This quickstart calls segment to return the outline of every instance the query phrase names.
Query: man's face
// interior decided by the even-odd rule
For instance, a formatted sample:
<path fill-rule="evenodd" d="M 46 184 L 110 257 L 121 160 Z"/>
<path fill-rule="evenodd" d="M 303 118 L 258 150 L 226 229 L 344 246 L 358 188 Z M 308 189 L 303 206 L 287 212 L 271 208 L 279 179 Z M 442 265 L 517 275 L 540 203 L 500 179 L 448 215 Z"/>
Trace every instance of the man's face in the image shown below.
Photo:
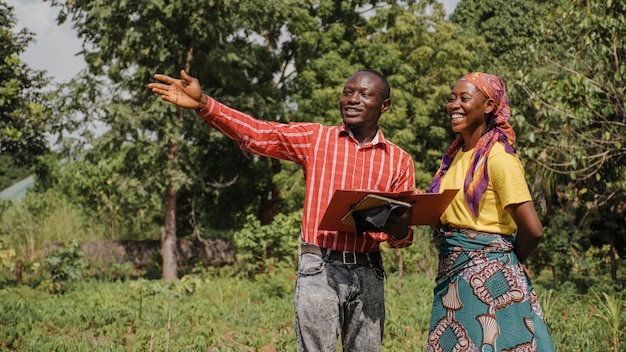
<path fill-rule="evenodd" d="M 368 72 L 358 72 L 348 79 L 344 87 L 340 102 L 340 108 L 343 120 L 352 129 L 364 126 L 376 126 L 380 115 L 390 107 L 390 99 L 384 96 L 384 84 L 379 77 L 372 73 Z"/>

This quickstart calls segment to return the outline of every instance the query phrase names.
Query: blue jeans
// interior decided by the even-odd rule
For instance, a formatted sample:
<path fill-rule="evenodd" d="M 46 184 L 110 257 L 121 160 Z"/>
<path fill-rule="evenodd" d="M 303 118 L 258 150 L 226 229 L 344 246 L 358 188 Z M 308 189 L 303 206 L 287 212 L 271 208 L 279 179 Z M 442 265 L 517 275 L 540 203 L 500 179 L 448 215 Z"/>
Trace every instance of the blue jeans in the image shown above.
<path fill-rule="evenodd" d="M 381 350 L 385 316 L 384 295 L 384 271 L 380 268 L 346 265 L 341 262 L 330 260 L 326 261 L 320 256 L 308 253 L 300 254 L 294 304 L 295 304 L 297 352 L 322 351 L 336 351 L 337 339 L 341 334 L 343 351 L 376 352 Z"/>

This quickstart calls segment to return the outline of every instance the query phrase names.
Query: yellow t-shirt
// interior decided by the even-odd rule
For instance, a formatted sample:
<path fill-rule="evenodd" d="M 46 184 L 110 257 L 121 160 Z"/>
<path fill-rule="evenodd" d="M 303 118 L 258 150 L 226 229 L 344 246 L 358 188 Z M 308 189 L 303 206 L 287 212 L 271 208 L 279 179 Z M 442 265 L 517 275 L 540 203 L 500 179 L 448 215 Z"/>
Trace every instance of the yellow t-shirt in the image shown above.
<path fill-rule="evenodd" d="M 465 199 L 463 189 L 466 172 L 470 166 L 473 149 L 464 153 L 462 149 L 458 152 L 441 182 L 440 189 L 461 189 L 441 217 L 442 224 L 458 228 L 466 228 L 478 231 L 511 235 L 516 231 L 516 225 L 509 213 L 505 209 L 507 205 L 524 203 L 532 200 L 524 174 L 524 168 L 516 155 L 507 153 L 502 142 L 496 142 L 493 147 L 488 158 L 488 174 L 489 180 L 487 188 L 479 203 L 478 218 L 473 218 Z"/>

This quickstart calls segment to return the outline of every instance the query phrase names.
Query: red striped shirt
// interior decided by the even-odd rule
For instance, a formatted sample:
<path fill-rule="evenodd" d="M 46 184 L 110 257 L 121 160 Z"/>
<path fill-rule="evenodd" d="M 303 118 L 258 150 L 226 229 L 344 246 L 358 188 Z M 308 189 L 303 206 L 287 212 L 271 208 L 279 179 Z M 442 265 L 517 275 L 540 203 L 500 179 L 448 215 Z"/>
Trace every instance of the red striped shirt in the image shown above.
<path fill-rule="evenodd" d="M 396 240 L 391 236 L 382 232 L 368 233 L 358 236 L 354 233 L 319 230 L 318 226 L 335 190 L 340 189 L 354 189 L 393 192 L 413 190 L 415 185 L 413 160 L 408 153 L 384 138 L 380 129 L 373 142 L 359 146 L 358 140 L 354 139 L 346 126 L 326 126 L 316 123 L 298 122 L 289 124 L 260 120 L 226 106 L 209 97 L 207 105 L 197 113 L 210 125 L 234 140 L 238 141 L 242 149 L 255 154 L 297 162 L 303 169 L 306 181 L 306 189 L 302 223 L 301 240 L 325 248 L 341 251 L 367 252 L 378 249 L 379 242 L 388 241 L 391 247 L 405 247 L 411 244 L 413 239 L 413 230 L 409 229 L 409 235 L 401 240 Z"/>

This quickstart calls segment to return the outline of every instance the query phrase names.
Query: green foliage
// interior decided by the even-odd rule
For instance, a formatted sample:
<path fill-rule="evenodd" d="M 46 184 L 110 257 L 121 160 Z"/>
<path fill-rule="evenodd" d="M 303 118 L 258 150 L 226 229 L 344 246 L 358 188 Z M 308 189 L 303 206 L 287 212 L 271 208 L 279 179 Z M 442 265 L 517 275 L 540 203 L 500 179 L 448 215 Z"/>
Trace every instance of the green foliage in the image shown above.
<path fill-rule="evenodd" d="M 101 263 L 90 263 L 89 268 L 90 272 L 94 270 L 94 267 L 101 269 L 94 274 L 90 274 L 96 278 L 107 281 L 115 281 L 119 280 L 124 281 L 137 276 L 136 271 L 131 263 L 112 263 L 108 265 Z"/>
<path fill-rule="evenodd" d="M 626 310 L 626 301 L 623 292 L 613 293 L 602 292 L 602 296 L 601 296 L 594 292 L 595 297 L 595 301 L 594 305 L 597 309 L 595 316 L 605 325 L 608 338 L 604 340 L 607 346 L 607 351 L 621 351 L 626 344 L 623 340 L 626 335 L 626 323 L 623 318 Z"/>
<path fill-rule="evenodd" d="M 157 281 L 134 281 L 112 286 L 107 283 L 88 281 L 76 283 L 72 290 L 63 295 L 43 295 L 26 287 L 0 291 L 0 307 L 7 308 L 0 315 L 0 338 L 15 349 L 50 350 L 64 347 L 68 350 L 78 350 L 80 345 L 93 351 L 118 350 L 133 351 L 158 350 L 218 350 L 231 351 L 260 350 L 264 345 L 275 346 L 280 350 L 292 350 L 295 345 L 295 334 L 293 330 L 293 309 L 290 297 L 282 297 L 262 293 L 253 282 L 239 278 L 220 278 L 206 277 L 195 277 L 193 286 L 189 286 L 190 278 L 174 284 Z M 60 340 L 49 336 L 64 336 Z M 283 276 L 278 280 L 289 280 Z M 288 285 L 293 287 L 293 281 Z"/>
<path fill-rule="evenodd" d="M 0 288 L 0 349 L 26 351 L 56 350 L 125 351 L 165 350 L 186 351 L 254 351 L 265 350 L 290 351 L 295 349 L 295 337 L 293 311 L 294 268 L 283 268 L 274 273 L 261 275 L 252 280 L 215 272 L 211 275 L 201 273 L 184 277 L 178 282 L 148 281 L 104 282 L 85 279 L 75 283 L 64 295 L 52 295 L 27 286 Z M 584 295 L 558 289 L 546 290 L 539 286 L 537 290 L 557 351 L 621 351 L 625 346 L 623 328 L 625 323 L 623 295 L 617 291 Z M 398 291 L 397 276 L 390 275 L 385 284 L 387 313 L 382 351 L 424 351 L 429 322 L 434 276 L 422 274 L 410 274 L 405 277 L 402 291 Z"/>
<path fill-rule="evenodd" d="M 16 255 L 15 249 L 8 246 L 7 245 L 2 237 L 0 237 L 0 271 L 5 269 L 14 270 L 16 265 L 15 261 Z"/>
<path fill-rule="evenodd" d="M 569 285 L 562 285 L 557 289 L 547 291 L 538 286 L 540 302 L 548 323 L 548 327 L 554 342 L 556 351 L 621 351 L 626 345 L 624 338 L 624 327 L 626 323 L 626 316 L 622 314 L 624 307 L 623 294 L 618 290 L 606 290 L 602 295 L 592 292 L 584 295 L 571 290 Z M 541 282 L 541 278 L 534 283 Z M 618 339 L 614 339 L 617 335 Z"/>
<path fill-rule="evenodd" d="M 530 261 L 531 265 L 539 272 L 546 269 L 552 273 L 554 287 L 570 280 L 573 266 L 574 266 L 572 254 L 576 252 L 572 247 L 571 238 L 571 222 L 573 219 L 572 213 L 568 210 L 553 214 L 549 222 L 544 225 L 544 236 L 535 255 L 531 256 Z"/>
<path fill-rule="evenodd" d="M 49 83 L 43 72 L 32 70 L 19 58 L 33 38 L 33 33 L 25 29 L 18 30 L 15 28 L 16 22 L 12 7 L 0 1 L 0 154 L 8 153 L 16 165 L 29 167 L 35 163 L 38 156 L 46 153 L 48 149 L 45 133 L 50 131 L 51 117 L 47 109 L 46 96 L 41 90 Z"/>
<path fill-rule="evenodd" d="M 73 241 L 55 249 L 52 253 L 48 254 L 44 259 L 47 268 L 51 276 L 51 283 L 48 288 L 52 293 L 65 293 L 67 282 L 79 280 L 83 277 L 83 272 L 87 267 L 87 263 L 79 246 L 78 242 Z"/>
<path fill-rule="evenodd" d="M 618 1 L 601 2 L 565 1 L 540 26 L 542 35 L 536 37 L 529 51 L 529 55 L 541 69 L 522 76 L 521 81 L 528 93 L 537 114 L 529 121 L 533 127 L 534 138 L 543 142 L 530 150 L 530 155 L 551 179 L 574 190 L 575 197 L 569 199 L 571 206 L 583 208 L 576 220 L 585 236 L 575 239 L 581 248 L 610 246 L 610 250 L 606 251 L 614 281 L 616 281 L 618 257 L 626 255 L 624 244 L 626 240 L 623 203 L 626 198 L 626 184 L 624 180 L 626 160 L 623 146 L 626 141 L 623 125 L 626 118 L 624 100 L 624 79 L 626 50 L 618 38 L 623 38 L 626 33 L 623 24 L 626 19 L 626 4 Z"/>
<path fill-rule="evenodd" d="M 545 140 L 544 149 L 535 153 L 540 163 L 559 175 L 577 182 L 577 187 L 599 187 L 600 192 L 611 183 L 622 179 L 624 160 L 623 148 L 625 135 L 623 130 L 624 114 L 624 59 L 626 51 L 617 38 L 622 38 L 626 33 L 622 24 L 626 19 L 626 6 L 623 2 L 613 1 L 605 3 L 575 1 L 565 2 L 540 25 L 542 35 L 535 37 L 530 54 L 537 64 L 546 68 L 522 77 L 540 118 L 534 121 L 536 138 Z"/>
<path fill-rule="evenodd" d="M 300 240 L 299 231 L 301 220 L 301 213 L 292 213 L 288 215 L 278 214 L 272 223 L 267 225 L 261 225 L 260 221 L 255 217 L 250 215 L 241 230 L 235 233 L 234 238 L 234 243 L 237 253 L 237 259 L 241 264 L 248 275 L 252 275 L 269 270 L 273 270 L 277 267 L 293 267 L 297 262 L 298 245 Z"/>
<path fill-rule="evenodd" d="M 136 163 L 129 163 L 128 159 L 133 157 L 131 147 L 123 146 L 117 153 L 103 154 L 95 150 L 85 153 L 84 157 L 77 160 L 59 162 L 51 158 L 47 159 L 46 164 L 47 168 L 45 181 L 50 188 L 63 195 L 74 204 L 81 207 L 85 215 L 101 224 L 105 225 L 106 238 L 123 239 L 156 239 L 159 235 L 159 223 L 163 217 L 163 206 L 159 194 L 163 194 L 164 189 L 156 188 L 152 181 L 154 176 L 145 174 L 147 170 L 139 168 Z M 138 155 L 139 158 L 150 157 Z"/>
<path fill-rule="evenodd" d="M 522 54 L 534 40 L 542 35 L 540 26 L 537 26 L 537 20 L 545 17 L 561 1 L 525 0 L 511 2 L 504 6 L 500 0 L 461 0 L 450 17 L 451 21 L 461 26 L 463 35 L 468 37 L 481 36 L 485 38 L 488 50 L 484 52 L 476 52 L 481 58 L 483 63 L 472 71 L 478 71 L 482 70 L 496 74 L 503 75 L 507 78 L 509 73 L 513 73 L 529 64 L 529 58 Z M 505 82 L 514 83 L 505 78 Z"/>
<path fill-rule="evenodd" d="M 85 59 L 89 67 L 84 76 L 69 83 L 59 97 L 59 103 L 65 116 L 85 116 L 84 122 L 102 124 L 109 129 L 96 140 L 86 134 L 92 147 L 88 152 L 79 151 L 80 158 L 87 161 L 89 171 L 80 175 L 82 199 L 90 208 L 96 208 L 120 237 L 159 236 L 157 230 L 168 217 L 154 214 L 167 211 L 176 214 L 176 224 L 166 224 L 184 235 L 212 230 L 221 231 L 244 222 L 246 214 L 263 211 L 265 202 L 280 202 L 280 197 L 267 199 L 276 186 L 271 183 L 273 172 L 272 164 L 265 158 L 257 158 L 240 151 L 238 145 L 220 133 L 212 130 L 192 113 L 177 110 L 155 98 L 146 87 L 153 73 L 164 73 L 176 76 L 183 67 L 201 80 L 207 92 L 244 111 L 254 111 L 257 118 L 276 119 L 282 110 L 284 99 L 273 78 L 283 68 L 271 46 L 277 42 L 284 17 L 278 9 L 292 8 L 283 1 L 267 1 L 260 3 L 221 1 L 175 1 L 166 5 L 161 2 L 77 1 L 50 1 L 60 9 L 59 22 L 71 19 L 85 42 Z M 162 202 L 165 194 L 176 197 L 174 202 Z M 70 154 L 83 145 L 70 143 Z M 97 173 L 98 168 L 110 166 L 103 176 Z M 134 221 L 124 216 L 130 213 L 138 215 Z M 175 205 L 176 209 L 164 209 L 163 204 Z M 259 217 L 271 219 L 272 212 Z M 107 87 L 101 83 L 105 78 L 110 82 Z M 268 47 L 261 42 L 260 37 L 267 41 Z"/>
<path fill-rule="evenodd" d="M 20 166 L 16 164 L 13 157 L 5 153 L 0 155 L 0 191 L 18 182 L 27 177 L 30 173 L 29 169 Z"/>
<path fill-rule="evenodd" d="M 624 261 L 623 257 L 610 242 L 611 238 L 620 232 L 615 227 L 619 220 L 611 219 L 609 214 L 604 214 L 591 210 L 574 200 L 577 196 L 576 189 L 570 188 L 559 188 L 558 196 L 560 205 L 551 210 L 551 215 L 544 223 L 544 236 L 537 251 L 530 259 L 529 263 L 537 272 L 546 271 L 551 273 L 553 279 L 552 286 L 556 287 L 565 283 L 573 285 L 577 292 L 587 292 L 593 288 L 610 289 L 617 289 L 624 286 L 626 282 L 613 269 L 623 265 Z M 609 274 L 612 280 L 606 280 Z M 603 244 L 606 241 L 610 243 Z"/>
<path fill-rule="evenodd" d="M 0 238 L 10 244 L 16 253 L 16 257 L 26 263 L 37 260 L 47 242 L 65 242 L 85 240 L 104 239 L 108 238 L 102 228 L 95 220 L 87 216 L 80 207 L 69 202 L 63 194 L 51 190 L 45 193 L 29 193 L 22 201 L 11 203 L 0 215 Z"/>
<path fill-rule="evenodd" d="M 398 249 L 391 249 L 384 243 L 382 250 L 385 265 L 385 269 L 389 274 L 394 275 L 399 272 L 399 268 L 400 260 L 398 256 L 402 257 L 402 270 L 404 275 L 415 274 L 425 274 L 430 276 L 435 274 L 437 270 L 438 260 L 438 252 L 433 239 L 433 233 L 431 228 L 427 226 L 418 226 L 414 228 L 414 235 L 413 244 L 409 247 Z"/>

